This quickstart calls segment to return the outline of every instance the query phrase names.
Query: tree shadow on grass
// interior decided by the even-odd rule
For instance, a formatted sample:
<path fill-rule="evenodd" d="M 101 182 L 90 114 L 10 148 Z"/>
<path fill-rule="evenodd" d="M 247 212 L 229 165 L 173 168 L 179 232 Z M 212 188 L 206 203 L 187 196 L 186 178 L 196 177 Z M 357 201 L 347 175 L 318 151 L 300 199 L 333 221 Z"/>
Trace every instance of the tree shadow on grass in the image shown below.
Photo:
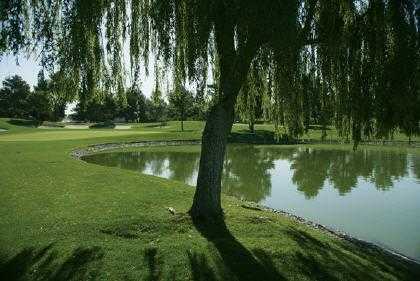
<path fill-rule="evenodd" d="M 291 228 L 284 232 L 289 237 L 297 243 L 301 250 L 295 253 L 291 259 L 293 266 L 303 274 L 314 280 L 382 280 L 389 279 L 393 275 L 393 279 L 404 280 L 416 280 L 420 275 L 420 266 L 414 264 L 410 262 L 395 257 L 379 249 L 371 248 L 361 244 L 351 243 L 345 240 L 338 240 L 334 242 L 326 242 L 319 240 L 306 232 L 295 228 Z"/>
<path fill-rule="evenodd" d="M 147 128 L 161 128 L 168 125 L 167 124 L 166 122 L 158 123 L 160 122 L 156 122 L 154 123 L 146 124 L 142 127 Z"/>
<path fill-rule="evenodd" d="M 295 242 L 298 246 L 296 250 L 283 253 L 279 252 L 271 253 L 261 249 L 248 250 L 231 234 L 223 221 L 204 223 L 195 221 L 194 224 L 200 233 L 215 246 L 219 255 L 213 258 L 213 267 L 205 254 L 193 253 L 188 253 L 193 279 L 197 281 L 244 280 L 289 280 L 296 279 L 319 280 L 394 280 L 417 280 L 420 275 L 420 267 L 401 259 L 389 255 L 380 250 L 371 249 L 343 240 L 321 240 L 298 228 L 293 227 L 279 233 Z"/>
<path fill-rule="evenodd" d="M 247 130 L 240 130 L 237 132 L 231 132 L 229 136 L 228 137 L 228 142 L 231 143 L 242 143 L 263 144 L 273 144 L 277 143 L 274 133 L 274 132 L 266 130 L 255 130 L 255 132 L 251 132 Z"/>
<path fill-rule="evenodd" d="M 266 280 L 286 280 L 278 271 L 269 255 L 262 250 L 257 250 L 253 253 L 241 244 L 231 233 L 222 219 L 209 222 L 199 221 L 193 218 L 193 222 L 196 228 L 208 241 L 214 245 L 220 255 L 219 272 L 223 276 L 222 280 Z M 215 272 L 208 266 L 205 256 L 197 254 L 189 254 L 189 258 L 192 269 L 194 280 L 217 280 Z"/>
<path fill-rule="evenodd" d="M 215 270 L 210 266 L 207 258 L 204 254 L 196 253 L 187 253 L 188 255 L 189 260 L 192 274 L 193 280 L 198 281 L 217 281 L 218 279 Z"/>
<path fill-rule="evenodd" d="M 162 279 L 162 272 L 161 270 L 162 266 L 162 262 L 159 257 L 158 255 L 157 248 L 149 248 L 145 250 L 144 259 L 147 264 L 149 269 L 149 273 L 147 278 L 145 279 L 148 281 L 157 281 Z"/>
<path fill-rule="evenodd" d="M 273 280 L 279 281 L 286 280 L 278 271 L 271 257 L 263 250 L 259 249 L 253 251 L 255 261 L 249 266 L 254 266 L 248 269 L 246 264 L 242 264 L 242 267 L 239 272 L 237 269 L 233 269 L 226 264 L 224 259 L 217 256 L 213 257 L 212 262 L 210 260 L 205 254 L 194 252 L 189 252 L 188 255 L 192 276 L 192 280 L 197 281 L 206 281 L 243 280 L 262 280 L 266 281 Z M 243 258 L 239 256 L 235 257 L 240 262 Z M 231 254 L 235 256 L 235 253 Z"/>
<path fill-rule="evenodd" d="M 278 271 L 273 259 L 263 250 L 258 249 L 252 252 L 246 248 L 230 233 L 224 221 L 199 222 L 192 220 L 198 231 L 214 246 L 204 252 L 191 250 L 186 251 L 186 255 L 190 266 L 190 275 L 188 280 L 201 281 L 243 280 L 246 281 L 265 280 L 263 281 L 274 280 L 282 281 L 286 280 Z M 171 268 L 170 264 L 177 264 L 175 260 L 170 260 L 166 267 L 162 255 L 156 246 L 145 249 L 143 256 L 144 264 L 148 267 L 146 278 L 141 280 L 153 281 L 164 280 L 178 280 L 179 273 L 175 267 Z M 126 276 L 126 280 L 136 280 L 132 277 Z"/>
<path fill-rule="evenodd" d="M 100 247 L 84 248 L 80 247 L 75 249 L 65 260 L 61 259 L 57 250 L 53 249 L 52 244 L 42 248 L 26 248 L 11 258 L 0 257 L 0 280 L 17 281 L 23 281 L 27 280 L 42 281 L 81 280 L 96 280 L 100 271 L 103 252 Z"/>
<path fill-rule="evenodd" d="M 143 263 L 147 270 L 142 272 L 146 274 L 144 280 L 150 281 L 167 280 L 192 280 L 196 281 L 249 280 L 260 280 L 264 281 L 275 280 L 326 280 L 418 280 L 418 271 L 405 262 L 392 257 L 388 257 L 382 253 L 367 249 L 346 241 L 326 239 L 322 239 L 297 227 L 290 227 L 279 231 L 278 235 L 284 236 L 284 251 L 278 250 L 273 252 L 262 249 L 248 249 L 238 241 L 228 229 L 224 221 L 201 222 L 193 220 L 194 225 L 199 232 L 207 239 L 211 246 L 204 250 L 186 250 L 186 256 L 190 272 L 185 272 L 184 263 L 176 259 L 164 260 L 169 249 L 159 250 L 157 245 L 146 249 L 143 254 Z M 130 281 L 138 280 L 135 276 L 127 276 L 125 280 Z M 184 279 L 178 278 L 184 275 Z"/>

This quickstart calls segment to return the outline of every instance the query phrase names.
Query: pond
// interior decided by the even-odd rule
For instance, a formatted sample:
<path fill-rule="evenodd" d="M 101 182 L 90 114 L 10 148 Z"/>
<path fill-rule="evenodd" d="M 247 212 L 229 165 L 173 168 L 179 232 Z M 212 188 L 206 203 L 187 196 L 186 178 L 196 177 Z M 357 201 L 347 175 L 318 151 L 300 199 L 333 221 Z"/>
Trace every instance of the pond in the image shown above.
<path fill-rule="evenodd" d="M 420 261 L 420 152 L 413 150 L 403 150 L 374 147 L 362 147 L 354 152 L 349 147 L 333 146 L 271 146 L 229 145 L 224 167 L 223 192 L 245 200 L 253 201 L 272 208 L 286 211 L 308 219 L 348 233 L 356 237 L 402 253 Z M 135 170 L 143 173 L 180 181 L 194 186 L 197 177 L 199 160 L 199 146 L 182 147 L 152 147 L 132 152 L 112 152 L 87 156 L 83 159 L 90 163 Z"/>

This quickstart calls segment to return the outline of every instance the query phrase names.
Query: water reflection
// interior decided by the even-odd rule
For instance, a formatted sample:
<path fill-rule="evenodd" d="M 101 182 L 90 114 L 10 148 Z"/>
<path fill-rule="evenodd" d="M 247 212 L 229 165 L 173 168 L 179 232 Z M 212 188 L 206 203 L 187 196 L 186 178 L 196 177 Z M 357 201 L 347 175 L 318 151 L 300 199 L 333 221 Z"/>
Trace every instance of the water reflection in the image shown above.
<path fill-rule="evenodd" d="M 228 149 L 225 162 L 222 180 L 223 191 L 231 195 L 244 199 L 259 202 L 271 194 L 271 171 L 274 167 L 274 158 L 272 154 L 267 152 L 267 151 L 250 146 L 233 146 Z M 258 189 L 254 187 L 258 185 Z"/>
<path fill-rule="evenodd" d="M 228 148 L 225 162 L 222 183 L 224 192 L 246 200 L 260 202 L 270 196 L 272 187 L 272 176 L 277 173 L 276 166 L 276 161 L 282 160 L 287 162 L 290 168 L 292 182 L 301 193 L 308 199 L 315 198 L 328 182 L 339 194 L 343 196 L 349 193 L 356 187 L 360 179 L 373 183 L 377 190 L 385 191 L 391 189 L 396 181 L 407 176 L 411 167 L 413 175 L 420 179 L 420 157 L 394 151 L 388 151 L 361 149 L 356 152 L 344 149 L 318 149 L 303 147 L 282 148 L 241 145 L 233 145 Z M 180 152 L 175 147 L 174 151 L 150 151 L 98 154 L 85 157 L 87 162 L 139 171 L 143 173 L 151 174 L 194 185 L 196 180 L 199 161 L 199 152 Z"/>
<path fill-rule="evenodd" d="M 194 153 L 172 152 L 168 153 L 164 152 L 127 152 L 123 153 L 106 153 L 86 156 L 82 159 L 90 163 L 92 163 L 107 166 L 139 171 L 139 172 L 164 177 L 170 179 L 184 182 L 191 185 L 195 183 L 196 173 L 198 166 L 200 154 L 198 152 Z"/>
<path fill-rule="evenodd" d="M 319 150 L 307 148 L 299 150 L 294 157 L 290 158 L 292 170 L 294 171 L 292 180 L 297 186 L 298 190 L 302 191 L 307 198 L 315 197 L 323 187 L 327 179 L 335 189 L 337 189 L 340 195 L 344 195 L 348 193 L 357 186 L 359 178 L 372 182 L 378 190 L 387 190 L 393 187 L 394 182 L 407 175 L 408 171 L 407 167 L 407 155 L 399 153 L 387 151 L 365 150 L 352 151 L 344 150 Z"/>
<path fill-rule="evenodd" d="M 410 159 L 412 159 L 412 169 L 413 173 L 420 182 L 420 157 L 416 157 L 414 156 Z"/>

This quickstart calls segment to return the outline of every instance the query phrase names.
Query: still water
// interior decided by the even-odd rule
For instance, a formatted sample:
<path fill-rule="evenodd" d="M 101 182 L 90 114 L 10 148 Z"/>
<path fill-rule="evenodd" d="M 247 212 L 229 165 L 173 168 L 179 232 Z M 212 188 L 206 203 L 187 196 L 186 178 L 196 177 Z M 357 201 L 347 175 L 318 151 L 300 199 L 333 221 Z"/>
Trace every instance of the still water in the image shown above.
<path fill-rule="evenodd" d="M 230 145 L 227 152 L 222 183 L 223 192 L 246 200 L 253 201 L 272 208 L 283 210 L 345 232 L 357 237 L 400 252 L 420 261 L 420 154 L 401 150 L 362 147 L 357 151 L 336 146 L 305 147 L 234 145 Z M 124 168 L 179 181 L 194 185 L 197 177 L 199 160 L 199 147 L 173 147 L 161 149 L 154 147 L 132 152 L 116 152 L 99 154 L 83 157 L 86 162 L 108 166 Z"/>

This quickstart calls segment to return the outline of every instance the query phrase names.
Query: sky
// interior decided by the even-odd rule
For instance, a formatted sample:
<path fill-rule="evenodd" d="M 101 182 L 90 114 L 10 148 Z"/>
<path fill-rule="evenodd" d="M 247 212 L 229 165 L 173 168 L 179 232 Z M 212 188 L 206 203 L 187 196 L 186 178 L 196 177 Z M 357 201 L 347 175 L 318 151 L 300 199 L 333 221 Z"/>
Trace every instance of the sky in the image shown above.
<path fill-rule="evenodd" d="M 21 56 L 17 58 L 12 55 L 1 56 L 0 65 L 0 81 L 2 82 L 6 77 L 12 76 L 16 74 L 22 77 L 28 84 L 32 86 L 36 85 L 37 81 L 37 75 L 40 69 L 40 68 L 36 62 L 33 58 L 28 58 Z M 16 63 L 18 59 L 18 64 Z"/>

